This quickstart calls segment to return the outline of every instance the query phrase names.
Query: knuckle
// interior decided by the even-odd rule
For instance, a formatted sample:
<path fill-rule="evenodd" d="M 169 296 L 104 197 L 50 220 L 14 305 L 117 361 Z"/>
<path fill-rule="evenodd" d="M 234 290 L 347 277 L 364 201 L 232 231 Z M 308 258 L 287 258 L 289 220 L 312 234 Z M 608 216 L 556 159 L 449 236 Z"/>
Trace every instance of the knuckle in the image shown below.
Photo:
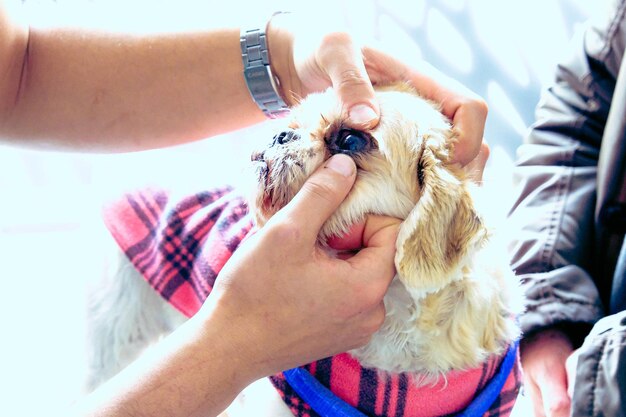
<path fill-rule="evenodd" d="M 331 184 L 325 182 L 309 181 L 304 184 L 302 188 L 302 192 L 306 193 L 310 197 L 330 203 L 334 203 L 335 201 L 334 194 L 335 196 L 335 191 Z"/>
<path fill-rule="evenodd" d="M 383 298 L 387 288 L 377 280 L 365 281 L 356 279 L 350 283 L 350 292 L 352 295 L 352 303 L 355 310 L 364 312 L 368 312 L 368 314 L 372 314 L 381 307 Z M 383 309 L 383 316 L 384 314 L 384 307 Z"/>
<path fill-rule="evenodd" d="M 489 111 L 489 107 L 487 103 L 483 98 L 479 97 L 473 97 L 467 102 L 467 106 L 473 110 L 476 114 L 486 119 Z"/>
<path fill-rule="evenodd" d="M 341 71 L 340 76 L 340 83 L 339 88 L 343 90 L 349 90 L 357 88 L 368 88 L 370 83 L 357 68 L 348 68 Z"/>
<path fill-rule="evenodd" d="M 378 271 L 374 277 L 370 282 L 370 286 L 368 295 L 370 304 L 369 305 L 371 309 L 376 308 L 379 306 L 383 306 L 382 302 L 389 287 L 390 282 L 395 274 L 395 269 L 392 262 L 390 260 L 391 266 L 388 270 L 382 270 Z M 383 308 L 383 314 L 384 312 L 384 306 Z"/>
<path fill-rule="evenodd" d="M 378 310 L 384 296 L 384 291 L 381 285 L 376 285 L 375 287 L 371 288 L 369 292 L 366 294 L 365 301 L 369 310 Z M 383 313 L 384 316 L 384 310 Z"/>

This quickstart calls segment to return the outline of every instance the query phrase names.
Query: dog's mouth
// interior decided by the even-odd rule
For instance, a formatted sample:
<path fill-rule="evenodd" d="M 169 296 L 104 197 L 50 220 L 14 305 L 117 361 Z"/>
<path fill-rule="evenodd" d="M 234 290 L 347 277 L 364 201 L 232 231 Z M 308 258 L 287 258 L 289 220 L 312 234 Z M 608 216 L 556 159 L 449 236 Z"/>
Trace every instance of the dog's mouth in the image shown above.
<path fill-rule="evenodd" d="M 300 189 L 310 174 L 327 159 L 330 155 L 317 149 L 285 149 L 263 148 L 251 153 L 251 166 L 256 184 L 256 193 L 254 206 L 256 211 L 255 215 L 260 224 L 264 224 L 272 216 L 289 202 Z M 345 232 L 340 235 L 331 237 L 323 232 L 319 242 L 323 246 L 332 250 L 338 254 L 342 252 L 350 253 L 361 248 L 361 235 L 353 240 L 351 231 L 344 221 L 337 222 Z M 339 233 L 337 226 L 332 226 L 333 233 Z"/>
<path fill-rule="evenodd" d="M 296 167 L 302 170 L 302 164 L 298 163 L 287 155 L 283 155 L 278 159 L 272 153 L 268 154 L 267 150 L 254 152 L 251 156 L 251 160 L 256 179 L 258 185 L 257 206 L 263 217 L 268 218 L 286 205 L 293 196 L 292 191 L 285 182 L 286 178 L 290 177 L 289 173 Z"/>

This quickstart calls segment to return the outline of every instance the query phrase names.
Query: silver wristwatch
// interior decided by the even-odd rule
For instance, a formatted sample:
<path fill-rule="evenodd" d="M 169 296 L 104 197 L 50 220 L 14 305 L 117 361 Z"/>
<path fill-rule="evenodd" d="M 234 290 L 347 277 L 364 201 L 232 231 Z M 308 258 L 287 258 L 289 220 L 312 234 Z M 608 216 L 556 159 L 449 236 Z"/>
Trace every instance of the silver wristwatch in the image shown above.
<path fill-rule="evenodd" d="M 265 29 L 256 29 L 248 30 L 242 29 L 241 33 L 240 40 L 244 70 L 244 75 L 248 89 L 253 99 L 263 112 L 270 118 L 275 118 L 283 116 L 289 112 L 289 108 L 283 100 L 277 90 L 276 86 L 278 82 L 274 77 L 271 70 L 266 39 Z"/>

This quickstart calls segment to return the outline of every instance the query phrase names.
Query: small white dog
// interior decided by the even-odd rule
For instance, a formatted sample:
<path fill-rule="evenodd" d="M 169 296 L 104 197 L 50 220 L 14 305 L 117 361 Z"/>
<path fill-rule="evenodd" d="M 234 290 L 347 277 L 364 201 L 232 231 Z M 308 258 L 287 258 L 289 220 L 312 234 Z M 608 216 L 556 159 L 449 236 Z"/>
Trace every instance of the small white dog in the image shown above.
<path fill-rule="evenodd" d="M 257 188 L 249 206 L 260 227 L 292 198 L 311 174 L 334 153 L 346 153 L 354 159 L 359 170 L 356 183 L 346 199 L 321 230 L 318 241 L 324 246 L 328 237 L 342 234 L 369 213 L 391 216 L 403 219 L 397 242 L 396 275 L 384 299 L 387 315 L 384 324 L 367 345 L 350 352 L 363 366 L 390 373 L 411 373 L 419 383 L 432 382 L 452 371 L 476 368 L 493 356 L 502 355 L 519 334 L 516 318 L 523 308 L 517 282 L 509 266 L 505 245 L 496 242 L 478 205 L 488 203 L 460 168 L 448 162 L 455 142 L 454 132 L 449 123 L 433 104 L 421 98 L 404 83 L 377 89 L 382 116 L 379 125 L 372 131 L 358 131 L 344 125 L 338 100 L 332 91 L 308 97 L 294 110 L 286 128 L 275 136 L 271 145 L 252 156 Z M 186 318 L 160 298 L 122 254 L 117 265 L 100 287 L 93 291 L 89 317 L 92 321 L 89 388 L 94 388 L 133 360 L 145 347 L 183 322 Z"/>

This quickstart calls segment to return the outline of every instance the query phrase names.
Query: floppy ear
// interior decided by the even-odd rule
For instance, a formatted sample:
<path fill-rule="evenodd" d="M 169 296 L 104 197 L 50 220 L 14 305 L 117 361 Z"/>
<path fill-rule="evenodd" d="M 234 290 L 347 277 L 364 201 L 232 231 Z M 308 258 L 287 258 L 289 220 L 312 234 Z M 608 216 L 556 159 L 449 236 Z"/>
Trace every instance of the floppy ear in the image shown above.
<path fill-rule="evenodd" d="M 488 233 L 475 209 L 465 181 L 459 178 L 444 166 L 431 148 L 424 146 L 418 162 L 419 201 L 401 226 L 397 242 L 396 265 L 399 278 L 414 296 L 422 296 L 440 289 L 462 276 L 463 269 L 474 249 L 485 241 Z"/>

